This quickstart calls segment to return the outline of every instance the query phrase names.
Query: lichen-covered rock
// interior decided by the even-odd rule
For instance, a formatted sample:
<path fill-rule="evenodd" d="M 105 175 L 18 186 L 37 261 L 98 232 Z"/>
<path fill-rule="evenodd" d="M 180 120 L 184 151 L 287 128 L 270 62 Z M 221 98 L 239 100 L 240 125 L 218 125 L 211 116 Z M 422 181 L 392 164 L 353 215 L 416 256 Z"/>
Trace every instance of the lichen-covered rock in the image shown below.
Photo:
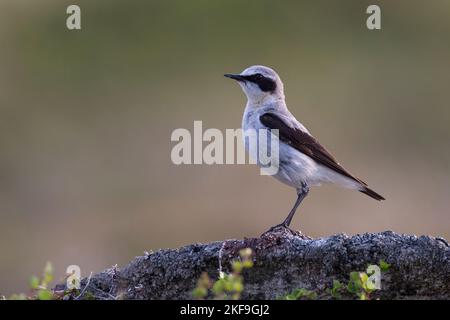
<path fill-rule="evenodd" d="M 272 299 L 298 288 L 303 288 L 315 291 L 320 299 L 332 298 L 327 291 L 335 280 L 347 283 L 351 271 L 365 271 L 369 264 L 377 264 L 382 259 L 391 265 L 389 271 L 382 274 L 382 289 L 375 292 L 374 297 L 384 299 L 450 299 L 450 249 L 444 240 L 426 236 L 400 235 L 390 231 L 374 234 L 366 234 L 349 237 L 341 234 L 325 238 L 312 239 L 296 232 L 280 227 L 264 234 L 260 237 L 241 240 L 229 240 L 204 244 L 193 244 L 177 249 L 165 249 L 136 258 L 122 269 L 109 269 L 82 281 L 82 294 L 80 298 L 93 297 L 100 299 L 124 298 L 129 299 L 189 299 L 202 272 L 206 272 L 213 278 L 217 278 L 219 268 L 229 272 L 230 262 L 238 257 L 240 249 L 250 247 L 253 251 L 254 267 L 244 272 L 245 289 L 241 298 L 248 299 Z"/>

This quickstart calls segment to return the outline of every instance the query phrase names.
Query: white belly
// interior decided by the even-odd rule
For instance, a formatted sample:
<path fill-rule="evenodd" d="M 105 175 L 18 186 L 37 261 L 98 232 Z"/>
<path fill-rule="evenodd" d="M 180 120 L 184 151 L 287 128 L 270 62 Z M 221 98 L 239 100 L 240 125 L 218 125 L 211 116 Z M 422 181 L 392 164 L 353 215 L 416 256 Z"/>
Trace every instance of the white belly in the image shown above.
<path fill-rule="evenodd" d="M 314 161 L 314 160 L 289 146 L 280 142 L 280 165 L 278 173 L 274 177 L 284 183 L 296 188 L 302 188 L 302 183 L 306 183 L 309 186 L 317 186 L 326 183 L 332 183 L 346 188 L 357 189 L 359 188 L 359 184 L 353 180 L 346 177 Z"/>

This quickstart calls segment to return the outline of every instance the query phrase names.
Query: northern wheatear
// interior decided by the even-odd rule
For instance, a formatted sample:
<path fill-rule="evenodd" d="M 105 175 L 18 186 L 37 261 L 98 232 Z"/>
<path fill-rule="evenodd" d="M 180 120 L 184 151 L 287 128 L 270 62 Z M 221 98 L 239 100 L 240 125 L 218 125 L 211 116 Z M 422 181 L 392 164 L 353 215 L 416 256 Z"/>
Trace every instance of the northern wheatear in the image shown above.
<path fill-rule="evenodd" d="M 279 143 L 279 171 L 274 175 L 278 180 L 297 189 L 297 200 L 287 217 L 281 225 L 287 227 L 289 226 L 298 206 L 307 195 L 311 186 L 315 186 L 325 183 L 331 183 L 359 191 L 377 200 L 385 200 L 383 197 L 368 187 L 367 184 L 344 169 L 336 160 L 309 132 L 290 112 L 286 106 L 283 83 L 277 73 L 270 68 L 258 65 L 249 67 L 239 74 L 225 74 L 226 77 L 237 80 L 247 97 L 247 102 L 243 117 L 242 124 L 244 132 L 249 129 L 258 130 L 269 130 L 278 129 Z"/>

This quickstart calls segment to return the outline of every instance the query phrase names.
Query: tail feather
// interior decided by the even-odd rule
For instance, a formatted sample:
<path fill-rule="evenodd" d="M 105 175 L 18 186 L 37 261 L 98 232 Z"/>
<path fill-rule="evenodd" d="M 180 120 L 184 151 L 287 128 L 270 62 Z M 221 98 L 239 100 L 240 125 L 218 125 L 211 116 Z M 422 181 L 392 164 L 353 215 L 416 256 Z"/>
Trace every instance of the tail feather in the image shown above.
<path fill-rule="evenodd" d="M 385 200 L 385 198 L 368 187 L 366 186 L 364 186 L 363 189 L 359 190 L 361 192 L 369 196 L 374 199 L 379 201 L 384 200 Z"/>

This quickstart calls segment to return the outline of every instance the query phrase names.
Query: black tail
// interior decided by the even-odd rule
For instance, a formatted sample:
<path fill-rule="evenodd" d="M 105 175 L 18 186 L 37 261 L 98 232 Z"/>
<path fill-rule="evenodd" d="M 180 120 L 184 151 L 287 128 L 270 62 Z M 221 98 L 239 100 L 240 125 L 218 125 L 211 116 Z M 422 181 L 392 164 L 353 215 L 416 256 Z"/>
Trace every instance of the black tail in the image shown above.
<path fill-rule="evenodd" d="M 379 201 L 384 200 L 385 200 L 385 198 L 377 193 L 371 189 L 365 186 L 362 190 L 358 190 L 361 192 L 369 196 L 374 199 Z"/>

